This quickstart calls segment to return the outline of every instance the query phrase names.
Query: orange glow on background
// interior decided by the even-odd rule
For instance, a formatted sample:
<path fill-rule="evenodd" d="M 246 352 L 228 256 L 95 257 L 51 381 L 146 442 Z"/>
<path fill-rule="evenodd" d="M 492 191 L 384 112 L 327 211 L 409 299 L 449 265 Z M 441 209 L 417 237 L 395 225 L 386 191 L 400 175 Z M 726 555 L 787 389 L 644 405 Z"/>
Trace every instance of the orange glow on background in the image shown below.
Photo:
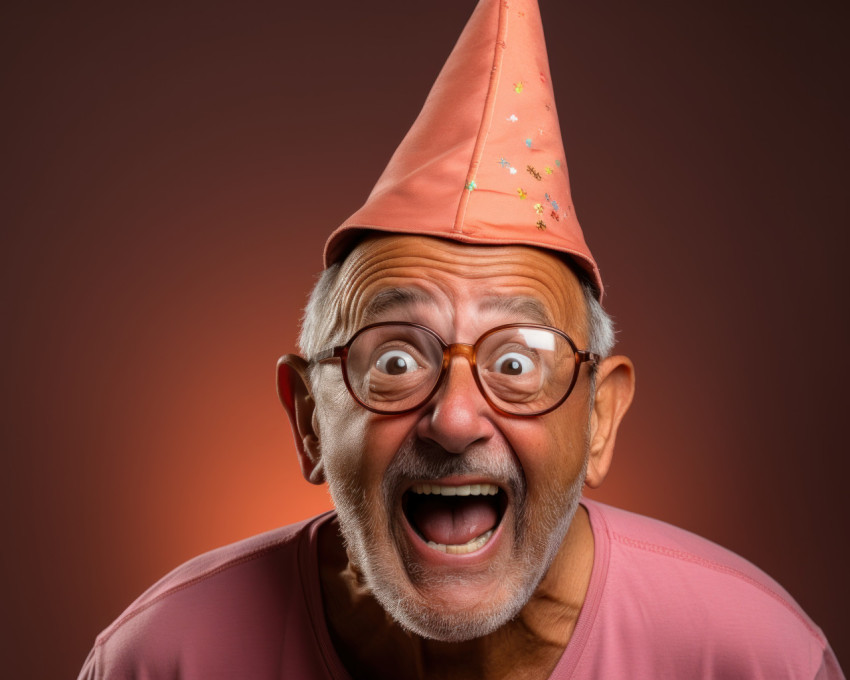
<path fill-rule="evenodd" d="M 329 508 L 327 492 L 302 480 L 284 413 L 274 393 L 274 366 L 279 355 L 294 350 L 301 305 L 321 265 L 321 248 L 328 233 L 360 205 L 416 114 L 473 4 L 330 0 L 321 6 L 273 2 L 78 7 L 69 3 L 8 9 L 3 44 L 4 131 L 2 284 L 4 515 L 4 667 L 6 677 L 74 677 L 96 635 L 154 580 L 193 555 Z M 620 346 L 637 364 L 638 396 L 621 433 L 611 476 L 594 497 L 689 528 L 746 556 L 781 582 L 825 631 L 845 668 L 850 663 L 847 480 L 847 111 L 846 42 L 828 6 L 815 15 L 774 6 L 767 18 L 756 8 L 541 1 L 576 210 L 607 285 L 607 305 L 619 324 Z"/>

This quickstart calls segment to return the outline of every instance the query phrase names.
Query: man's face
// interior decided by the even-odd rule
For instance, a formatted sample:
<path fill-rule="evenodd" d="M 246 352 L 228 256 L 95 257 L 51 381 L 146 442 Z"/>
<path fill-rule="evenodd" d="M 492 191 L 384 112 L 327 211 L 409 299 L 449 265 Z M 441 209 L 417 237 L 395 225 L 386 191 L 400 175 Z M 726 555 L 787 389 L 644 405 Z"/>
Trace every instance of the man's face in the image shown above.
<path fill-rule="evenodd" d="M 587 369 L 582 369 L 573 392 L 563 405 L 545 416 L 525 418 L 498 414 L 489 406 L 475 384 L 469 361 L 455 356 L 443 386 L 431 401 L 407 415 L 378 415 L 359 406 L 345 390 L 338 363 L 322 364 L 315 388 L 317 425 L 324 469 L 353 565 L 363 574 L 373 594 L 398 622 L 421 636 L 456 642 L 490 633 L 516 615 L 532 595 L 561 546 L 577 505 L 585 475 L 590 389 Z M 341 304 L 352 331 L 372 322 L 407 321 L 430 327 L 448 343 L 474 343 L 485 331 L 502 324 L 522 322 L 547 324 L 568 332 L 580 349 L 586 347 L 585 306 L 578 282 L 566 266 L 549 252 L 521 246 L 481 247 L 422 237 L 390 236 L 366 240 L 346 259 L 340 276 Z M 468 485 L 470 495 L 446 495 Z"/>

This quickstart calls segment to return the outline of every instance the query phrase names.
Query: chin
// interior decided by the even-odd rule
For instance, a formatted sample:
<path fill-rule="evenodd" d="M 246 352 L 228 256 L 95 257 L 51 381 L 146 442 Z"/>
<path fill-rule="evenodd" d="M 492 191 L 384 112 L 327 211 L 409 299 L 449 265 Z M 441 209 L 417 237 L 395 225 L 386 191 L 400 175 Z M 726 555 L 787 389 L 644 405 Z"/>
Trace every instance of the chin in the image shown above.
<path fill-rule="evenodd" d="M 469 591 L 465 583 L 447 582 L 431 590 L 441 591 L 444 597 L 424 594 L 412 586 L 409 580 L 405 578 L 391 580 L 378 573 L 374 585 L 370 584 L 372 594 L 399 625 L 405 629 L 423 638 L 445 642 L 462 642 L 486 636 L 497 630 L 517 616 L 533 593 L 540 579 L 520 583 L 501 584 L 495 596 L 484 599 L 464 597 L 451 598 L 451 594 Z"/>

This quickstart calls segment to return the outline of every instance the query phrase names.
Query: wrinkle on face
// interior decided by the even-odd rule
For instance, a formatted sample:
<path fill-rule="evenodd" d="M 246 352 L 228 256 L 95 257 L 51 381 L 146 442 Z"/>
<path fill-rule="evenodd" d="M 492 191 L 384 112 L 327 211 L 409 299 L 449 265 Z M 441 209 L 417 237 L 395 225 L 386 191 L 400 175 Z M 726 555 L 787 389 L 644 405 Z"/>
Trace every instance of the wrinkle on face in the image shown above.
<path fill-rule="evenodd" d="M 576 278 L 562 260 L 554 253 L 526 246 L 483 246 L 463 244 L 430 237 L 393 235 L 370 238 L 361 243 L 343 264 L 337 284 L 336 304 L 345 311 L 343 335 L 346 339 L 362 326 L 382 320 L 410 320 L 402 315 L 431 306 L 466 317 L 514 316 L 515 320 L 554 326 L 568 333 L 581 348 L 587 342 L 587 324 L 584 300 Z M 459 341 L 473 342 L 477 337 L 462 339 L 443 338 L 448 342 Z M 500 295 L 491 294 L 494 287 L 499 287 Z M 394 311 L 402 312 L 401 316 L 391 316 Z"/>

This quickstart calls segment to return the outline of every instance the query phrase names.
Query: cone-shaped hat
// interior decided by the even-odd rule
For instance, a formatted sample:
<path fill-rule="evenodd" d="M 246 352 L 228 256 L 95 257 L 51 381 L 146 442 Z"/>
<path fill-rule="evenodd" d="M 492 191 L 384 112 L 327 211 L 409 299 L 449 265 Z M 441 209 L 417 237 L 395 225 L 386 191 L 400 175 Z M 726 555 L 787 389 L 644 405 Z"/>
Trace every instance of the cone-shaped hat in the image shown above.
<path fill-rule="evenodd" d="M 598 268 L 585 242 L 571 200 L 567 168 L 556 110 L 539 9 L 536 0 L 480 0 L 456 45 L 436 81 L 416 121 L 395 152 L 364 205 L 332 233 L 325 247 L 326 266 L 344 257 L 353 237 L 363 230 L 429 235 L 474 244 L 524 244 L 568 253 L 592 277 L 601 299 L 602 285 Z"/>

